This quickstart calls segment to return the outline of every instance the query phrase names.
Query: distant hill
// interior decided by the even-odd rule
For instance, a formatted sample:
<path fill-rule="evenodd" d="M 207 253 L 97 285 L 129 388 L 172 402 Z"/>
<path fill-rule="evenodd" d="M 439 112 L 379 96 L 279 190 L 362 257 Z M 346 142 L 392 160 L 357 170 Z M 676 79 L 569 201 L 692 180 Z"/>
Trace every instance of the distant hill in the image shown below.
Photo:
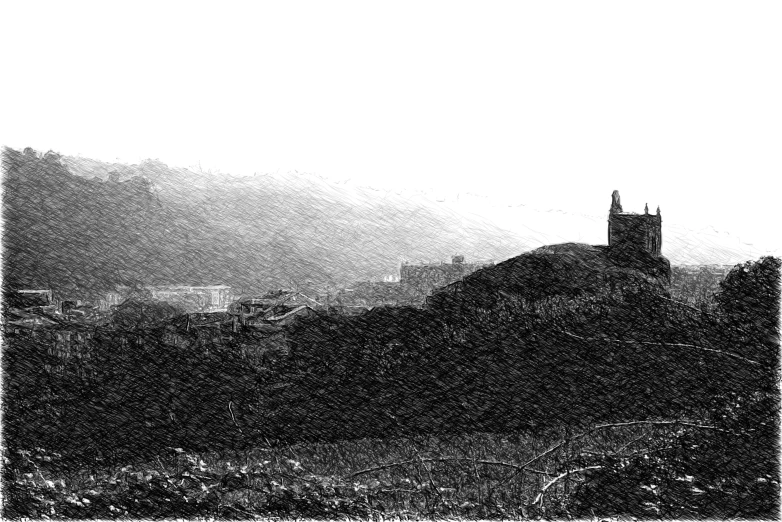
<path fill-rule="evenodd" d="M 362 280 L 378 280 L 397 271 L 402 260 L 443 260 L 457 253 L 473 258 L 505 259 L 529 248 L 523 238 L 489 223 L 449 211 L 424 199 L 409 198 L 370 189 L 337 186 L 304 175 L 233 177 L 169 167 L 152 159 L 137 165 L 112 164 L 81 158 L 6 149 L 3 154 L 4 282 L 8 288 L 51 288 L 62 297 L 91 299 L 119 284 L 184 285 L 228 284 L 240 292 L 263 292 L 273 288 L 290 287 L 316 291 L 327 286 L 340 287 Z"/>

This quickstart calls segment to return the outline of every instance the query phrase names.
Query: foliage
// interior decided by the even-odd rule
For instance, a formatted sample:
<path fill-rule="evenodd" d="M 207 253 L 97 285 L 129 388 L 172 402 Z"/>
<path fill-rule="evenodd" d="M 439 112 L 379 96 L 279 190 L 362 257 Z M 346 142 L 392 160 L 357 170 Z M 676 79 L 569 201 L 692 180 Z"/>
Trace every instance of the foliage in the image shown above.
<path fill-rule="evenodd" d="M 568 442 L 545 473 L 566 475 L 562 485 L 523 491 L 530 512 L 654 516 L 766 516 L 776 512 L 766 499 L 780 487 L 775 467 L 778 463 L 778 320 L 772 316 L 778 297 L 778 260 L 764 259 L 727 278 L 713 314 L 675 302 L 655 284 L 636 280 L 615 289 L 531 300 L 517 294 L 502 295 L 477 306 L 452 300 L 448 306 L 424 309 L 379 308 L 357 317 L 321 315 L 297 321 L 286 330 L 283 350 L 277 341 L 251 331 L 198 331 L 175 319 L 159 324 L 136 322 L 132 328 L 100 327 L 76 353 L 63 357 L 47 339 L 24 333 L 7 334 L 4 358 L 4 439 L 12 455 L 36 446 L 59 454 L 71 470 L 98 462 L 119 467 L 151 461 L 173 446 L 188 454 L 258 447 L 285 448 L 298 443 L 325 444 L 375 438 L 390 441 L 434 436 L 451 440 L 481 432 L 539 440 L 554 432 L 568 441 L 600 424 L 684 419 L 709 427 L 635 433 L 646 445 L 607 451 L 589 457 Z M 303 494 L 304 485 L 276 509 L 314 516 L 324 504 Z M 436 507 L 446 514 L 473 513 L 455 508 L 434 488 L 420 511 Z M 439 477 L 438 464 L 420 462 L 406 472 Z M 345 512 L 362 513 L 365 505 L 351 503 Z M 175 472 L 163 481 L 189 482 Z M 432 452 L 405 459 L 454 455 Z M 512 494 L 500 503 L 505 508 L 514 502 Z M 444 479 L 433 481 L 439 487 L 452 488 Z M 541 493 L 544 508 L 531 500 Z M 24 462 L 15 462 L 10 469 L 22 469 Z M 205 486 L 219 482 L 215 474 Z"/>
<path fill-rule="evenodd" d="M 780 261 L 774 258 L 764 258 L 757 262 L 736 266 L 721 284 L 721 291 L 716 297 L 718 316 L 711 318 L 720 333 L 714 338 L 715 346 L 752 358 L 756 365 L 741 364 L 731 375 L 740 379 L 736 385 L 728 386 L 722 381 L 716 389 L 708 417 L 714 426 L 713 430 L 694 432 L 684 430 L 655 439 L 646 452 L 631 459 L 618 460 L 602 456 L 589 462 L 603 467 L 573 497 L 573 510 L 584 515 L 597 510 L 605 514 L 627 514 L 668 518 L 777 518 L 779 514 L 780 479 L 779 474 L 779 327 Z"/>

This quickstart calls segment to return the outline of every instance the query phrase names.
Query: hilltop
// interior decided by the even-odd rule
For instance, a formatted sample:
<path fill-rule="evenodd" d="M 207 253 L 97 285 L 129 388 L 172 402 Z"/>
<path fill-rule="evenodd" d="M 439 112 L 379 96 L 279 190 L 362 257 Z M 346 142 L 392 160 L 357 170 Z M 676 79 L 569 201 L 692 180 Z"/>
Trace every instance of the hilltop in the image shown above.
<path fill-rule="evenodd" d="M 505 296 L 513 295 L 529 300 L 537 300 L 555 296 L 571 298 L 598 294 L 607 291 L 647 285 L 665 293 L 670 282 L 671 270 L 669 261 L 664 256 L 653 256 L 642 251 L 631 252 L 619 247 L 596 246 L 574 243 L 566 243 L 542 247 L 507 260 L 494 266 L 482 269 L 436 292 L 428 299 L 429 306 L 436 309 L 457 303 L 461 306 L 487 308 Z"/>

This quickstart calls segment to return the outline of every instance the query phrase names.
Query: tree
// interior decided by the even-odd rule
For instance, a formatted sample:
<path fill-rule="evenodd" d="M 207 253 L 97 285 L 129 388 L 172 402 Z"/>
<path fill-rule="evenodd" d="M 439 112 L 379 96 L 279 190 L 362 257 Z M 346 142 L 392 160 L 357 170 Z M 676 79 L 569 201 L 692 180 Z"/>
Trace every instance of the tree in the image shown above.
<path fill-rule="evenodd" d="M 721 291 L 716 297 L 717 317 L 706 317 L 698 329 L 711 344 L 713 356 L 707 377 L 716 385 L 706 421 L 712 428 L 704 430 L 682 429 L 653 440 L 644 453 L 629 459 L 616 459 L 606 455 L 578 465 L 598 465 L 602 468 L 580 487 L 573 499 L 572 508 L 578 514 L 657 516 L 664 518 L 777 518 L 779 514 L 779 415 L 780 411 L 778 355 L 779 345 L 780 259 L 767 257 L 735 267 L 721 284 Z M 742 357 L 720 360 L 717 352 L 738 354 Z"/>
<path fill-rule="evenodd" d="M 715 296 L 723 337 L 726 342 L 740 348 L 745 356 L 756 359 L 766 365 L 776 368 L 778 361 L 780 304 L 780 259 L 773 257 L 764 257 L 756 262 L 749 262 L 736 266 L 720 284 L 720 292 Z"/>

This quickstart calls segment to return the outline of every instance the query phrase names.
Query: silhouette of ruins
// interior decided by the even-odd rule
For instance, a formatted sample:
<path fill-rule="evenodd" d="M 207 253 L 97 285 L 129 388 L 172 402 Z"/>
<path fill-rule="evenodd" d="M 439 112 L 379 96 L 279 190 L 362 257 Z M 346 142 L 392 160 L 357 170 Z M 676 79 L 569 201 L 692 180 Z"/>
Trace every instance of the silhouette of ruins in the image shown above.
<path fill-rule="evenodd" d="M 656 214 L 649 214 L 647 205 L 643 214 L 624 212 L 621 205 L 619 193 L 616 189 L 612 195 L 612 203 L 610 209 L 608 223 L 608 247 L 619 247 L 645 251 L 655 256 L 661 256 L 662 237 L 661 226 L 662 222 L 659 205 Z"/>

